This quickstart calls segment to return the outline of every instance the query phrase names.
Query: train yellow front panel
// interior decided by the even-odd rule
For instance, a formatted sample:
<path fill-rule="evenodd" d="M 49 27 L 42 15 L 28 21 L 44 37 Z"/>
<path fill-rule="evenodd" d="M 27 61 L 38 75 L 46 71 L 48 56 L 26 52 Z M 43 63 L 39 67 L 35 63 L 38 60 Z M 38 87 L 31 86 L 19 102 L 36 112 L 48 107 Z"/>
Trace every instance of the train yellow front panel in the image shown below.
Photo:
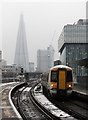
<path fill-rule="evenodd" d="M 59 71 L 59 89 L 65 89 L 65 71 Z"/>

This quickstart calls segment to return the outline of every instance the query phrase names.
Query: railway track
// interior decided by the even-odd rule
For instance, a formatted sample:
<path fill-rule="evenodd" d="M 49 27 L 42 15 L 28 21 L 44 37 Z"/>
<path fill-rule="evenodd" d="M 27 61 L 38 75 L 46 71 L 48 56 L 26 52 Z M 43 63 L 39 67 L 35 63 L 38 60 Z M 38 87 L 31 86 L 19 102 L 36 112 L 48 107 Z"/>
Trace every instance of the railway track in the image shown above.
<path fill-rule="evenodd" d="M 59 99 L 59 98 L 56 99 L 52 98 L 54 99 L 49 98 L 50 101 L 56 106 L 67 113 L 71 115 L 62 115 L 63 111 L 62 113 L 60 110 L 58 110 L 57 111 L 61 112 L 61 117 L 59 114 L 59 117 L 51 112 L 52 110 L 46 109 L 45 106 L 48 106 L 48 103 L 45 103 L 45 105 L 39 104 L 42 102 L 39 102 L 36 98 L 36 96 L 39 97 L 38 94 L 41 94 L 44 96 L 42 93 L 41 89 L 39 88 L 40 90 L 35 90 L 36 86 L 35 84 L 36 84 L 35 82 L 31 82 L 29 85 L 25 83 L 24 85 L 17 88 L 16 87 L 16 91 L 17 92 L 13 93 L 13 95 L 12 99 L 16 107 L 20 113 L 23 119 L 24 120 L 32 120 L 30 119 L 34 120 L 38 119 L 39 120 L 52 120 L 50 119 L 55 120 L 74 120 L 78 119 L 83 120 L 87 120 L 88 118 L 87 114 L 86 114 L 88 111 L 88 106 L 87 102 L 86 102 L 83 100 L 79 101 L 81 100 L 75 99 L 75 97 L 66 97 L 64 100 L 63 98 Z M 53 111 L 54 111 L 54 107 L 53 106 Z M 55 112 L 56 111 L 56 109 L 58 108 L 55 108 Z M 84 108 L 85 110 L 83 113 Z M 40 95 L 40 97 L 39 100 L 41 97 Z M 50 106 L 52 106 L 51 104 Z M 35 91 L 37 92 L 34 92 Z M 41 93 L 40 92 L 41 90 Z M 64 116 L 66 117 L 63 117 Z M 74 117 L 71 117 L 72 116 Z"/>
<path fill-rule="evenodd" d="M 63 117 L 63 118 L 67 120 L 68 119 L 73 120 L 73 119 L 88 120 L 88 104 L 87 100 L 88 102 L 88 97 L 84 97 L 79 95 L 77 97 L 77 94 L 73 94 L 72 96 L 63 97 L 55 98 L 57 97 L 53 98 L 47 98 L 56 106 L 70 115 L 72 116 L 69 116 L 65 117 L 64 118 L 62 114 L 62 117 L 59 118 L 63 119 L 61 118 Z M 47 97 L 47 92 L 46 95 Z"/>
<path fill-rule="evenodd" d="M 83 120 L 88 120 L 88 104 L 87 100 L 84 99 L 77 96 L 73 96 L 75 95 L 72 96 L 63 98 L 58 98 L 56 99 L 52 98 L 54 99 L 50 99 L 54 105 L 58 107 L 69 114 L 78 119 Z"/>
<path fill-rule="evenodd" d="M 19 110 L 21 114 L 23 119 L 26 120 L 30 120 L 30 119 L 34 120 L 38 120 L 36 119 L 41 120 L 47 120 L 47 117 L 45 116 L 39 111 L 38 110 L 32 102 L 30 97 L 29 92 L 31 88 L 32 87 L 25 87 L 27 88 L 22 88 L 24 89 L 20 92 L 19 96 L 21 96 L 17 98 L 19 98 L 18 101 L 18 105 L 20 110 Z"/>
<path fill-rule="evenodd" d="M 40 110 L 38 106 L 36 105 L 36 108 L 35 105 L 36 103 L 35 102 L 31 94 L 31 92 L 29 92 L 32 87 L 35 83 L 31 82 L 33 83 L 28 84 L 30 85 L 25 84 L 24 86 L 19 86 L 21 87 L 16 88 L 16 92 L 14 93 L 13 94 L 12 100 L 17 109 L 21 115 L 23 119 L 24 120 L 51 120 L 52 118 L 44 112 L 43 111 L 42 109 L 42 113 Z"/>
<path fill-rule="evenodd" d="M 32 87 L 30 91 L 30 97 L 35 106 L 40 110 L 38 111 L 40 111 L 46 116 L 48 116 L 46 117 L 50 120 L 61 120 L 60 117 L 55 116 L 55 114 L 53 114 L 48 110 L 43 106 L 45 105 L 40 104 L 40 103 L 36 98 L 34 94 L 34 90 L 36 86 L 36 85 Z M 40 91 L 35 90 L 38 92 Z"/>

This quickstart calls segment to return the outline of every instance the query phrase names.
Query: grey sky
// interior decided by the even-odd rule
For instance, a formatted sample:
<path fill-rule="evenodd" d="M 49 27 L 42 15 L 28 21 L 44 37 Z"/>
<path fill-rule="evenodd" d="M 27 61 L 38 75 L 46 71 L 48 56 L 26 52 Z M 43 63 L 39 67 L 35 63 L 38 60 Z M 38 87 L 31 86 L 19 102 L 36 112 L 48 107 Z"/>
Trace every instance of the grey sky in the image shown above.
<path fill-rule="evenodd" d="M 9 64 L 13 64 L 14 60 L 15 51 L 17 36 L 18 29 L 20 18 L 21 13 L 23 13 L 26 30 L 26 34 L 29 57 L 29 61 L 35 62 L 36 65 L 37 57 L 37 50 L 40 49 L 45 49 L 51 44 L 52 44 L 55 50 L 55 59 L 58 59 L 59 55 L 58 54 L 58 39 L 64 25 L 69 24 L 73 24 L 73 23 L 78 21 L 78 19 L 83 18 L 85 18 L 86 14 L 86 2 L 84 1 L 80 2 L 75 2 L 73 1 L 75 0 L 70 0 L 74 2 L 19 2 L 4 2 L 2 5 L 2 15 L 3 27 L 2 25 L 3 31 L 2 37 L 3 41 L 2 42 L 3 58 L 8 61 L 6 62 Z"/>

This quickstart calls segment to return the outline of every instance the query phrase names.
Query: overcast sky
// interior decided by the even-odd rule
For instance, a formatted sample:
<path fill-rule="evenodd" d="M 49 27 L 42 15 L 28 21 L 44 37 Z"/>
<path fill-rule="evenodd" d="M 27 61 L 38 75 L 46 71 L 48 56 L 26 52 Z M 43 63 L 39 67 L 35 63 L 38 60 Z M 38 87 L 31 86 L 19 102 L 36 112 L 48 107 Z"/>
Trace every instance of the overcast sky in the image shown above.
<path fill-rule="evenodd" d="M 17 0 L 20 2 L 3 2 L 1 7 L 2 11 L 2 15 L 1 13 L 0 16 L 2 16 L 2 45 L 3 57 L 7 62 L 9 64 L 13 64 L 14 60 L 16 44 L 18 28 L 20 19 L 21 12 L 23 14 L 24 18 L 25 26 L 26 30 L 26 34 L 28 51 L 29 60 L 30 62 L 34 62 L 36 66 L 37 58 L 37 50 L 40 49 L 46 49 L 51 43 L 55 50 L 55 59 L 57 59 L 59 58 L 58 51 L 58 39 L 60 34 L 62 30 L 64 25 L 69 24 L 73 24 L 73 23 L 78 21 L 79 19 L 86 18 L 86 0 L 77 0 L 77 2 L 73 0 L 69 0 L 72 2 L 65 2 L 64 0 L 60 0 L 57 2 L 58 0 L 51 0 L 52 2 L 49 0 L 41 2 L 39 1 L 41 0 L 36 0 L 37 2 L 29 0 L 31 2 L 27 2 L 27 0 Z M 0 43 L 1 45 L 1 41 Z"/>

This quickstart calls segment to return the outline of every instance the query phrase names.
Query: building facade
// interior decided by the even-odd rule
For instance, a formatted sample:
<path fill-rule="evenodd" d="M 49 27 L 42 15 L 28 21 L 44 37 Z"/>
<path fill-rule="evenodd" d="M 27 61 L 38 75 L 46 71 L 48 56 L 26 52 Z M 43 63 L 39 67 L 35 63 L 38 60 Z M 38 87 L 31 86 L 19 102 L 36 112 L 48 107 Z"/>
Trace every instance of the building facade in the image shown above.
<path fill-rule="evenodd" d="M 84 68 L 84 66 L 78 66 L 77 68 L 77 65 L 73 64 L 73 62 L 78 60 L 87 58 L 88 56 L 88 52 L 87 50 L 88 46 L 88 42 L 86 40 L 86 27 L 88 23 L 88 21 L 87 20 L 83 20 L 81 19 L 76 23 L 78 24 L 68 25 L 64 26 L 64 27 L 58 41 L 58 50 L 60 53 L 60 59 L 62 63 L 63 64 L 69 66 L 73 68 L 74 76 L 83 76 L 87 75 L 87 70 L 88 69 Z"/>
<path fill-rule="evenodd" d="M 2 81 L 2 52 L 0 50 L 0 84 Z"/>
<path fill-rule="evenodd" d="M 53 66 L 54 66 L 54 50 L 52 46 L 51 45 L 46 49 L 48 50 L 38 50 L 37 53 L 37 71 L 40 72 L 45 72 L 50 68 Z"/>
<path fill-rule="evenodd" d="M 2 75 L 3 79 L 5 77 L 16 77 L 20 72 L 21 74 L 21 67 L 19 67 L 15 65 L 2 65 Z"/>

